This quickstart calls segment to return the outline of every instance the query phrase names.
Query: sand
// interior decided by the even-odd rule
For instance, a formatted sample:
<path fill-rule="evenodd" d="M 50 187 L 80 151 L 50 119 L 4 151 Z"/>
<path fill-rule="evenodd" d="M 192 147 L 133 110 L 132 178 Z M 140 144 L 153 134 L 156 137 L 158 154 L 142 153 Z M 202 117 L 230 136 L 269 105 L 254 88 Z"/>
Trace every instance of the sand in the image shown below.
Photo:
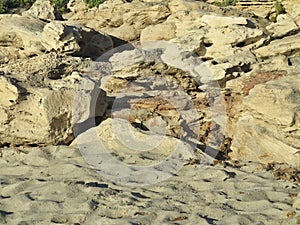
<path fill-rule="evenodd" d="M 272 173 L 261 169 L 260 165 L 253 163 L 244 164 L 241 168 L 225 167 L 221 165 L 205 166 L 186 165 L 176 174 L 169 179 L 156 184 L 141 187 L 118 185 L 106 179 L 90 167 L 83 159 L 78 149 L 74 147 L 60 146 L 49 147 L 21 148 L 1 148 L 2 156 L 0 160 L 0 224 L 22 225 L 45 224 L 112 224 L 116 225 L 121 224 L 135 225 L 142 224 L 214 224 L 221 225 L 250 224 L 263 225 L 296 224 L 300 217 L 300 210 L 293 208 L 293 203 L 300 189 L 298 185 L 288 181 L 276 180 Z"/>

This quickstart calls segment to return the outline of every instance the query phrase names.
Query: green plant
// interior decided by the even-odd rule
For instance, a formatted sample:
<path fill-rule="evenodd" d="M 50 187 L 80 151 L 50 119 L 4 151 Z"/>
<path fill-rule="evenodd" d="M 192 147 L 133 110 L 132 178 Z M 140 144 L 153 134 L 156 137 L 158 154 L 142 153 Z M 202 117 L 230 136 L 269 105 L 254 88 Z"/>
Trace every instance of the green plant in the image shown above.
<path fill-rule="evenodd" d="M 84 0 L 85 4 L 90 8 L 95 7 L 97 7 L 101 4 L 107 0 Z"/>
<path fill-rule="evenodd" d="M 282 14 L 286 13 L 285 9 L 281 2 L 277 0 L 274 5 L 275 9 L 276 17 L 281 14 Z"/>
<path fill-rule="evenodd" d="M 68 12 L 67 3 L 68 5 L 69 0 L 51 0 L 51 2 L 55 4 L 58 10 L 59 11 L 63 13 L 66 12 Z"/>
<path fill-rule="evenodd" d="M 7 12 L 7 8 L 6 4 L 2 1 L 0 1 L 0 13 L 2 14 L 6 12 Z"/>
<path fill-rule="evenodd" d="M 236 4 L 238 0 L 222 0 L 221 2 L 217 1 L 219 2 L 214 2 L 215 5 L 222 7 L 230 6 L 231 5 L 235 5 Z"/>
<path fill-rule="evenodd" d="M 10 9 L 22 7 L 20 8 L 28 8 L 36 1 L 34 0 L 0 0 L 0 13 L 5 13 Z"/>
<path fill-rule="evenodd" d="M 0 0 L 0 13 L 6 13 L 9 9 L 18 8 L 28 8 L 32 6 L 32 4 L 37 0 Z M 69 1 L 69 0 L 51 0 L 52 3 L 56 5 L 57 9 L 61 12 L 68 12 L 67 5 Z"/>

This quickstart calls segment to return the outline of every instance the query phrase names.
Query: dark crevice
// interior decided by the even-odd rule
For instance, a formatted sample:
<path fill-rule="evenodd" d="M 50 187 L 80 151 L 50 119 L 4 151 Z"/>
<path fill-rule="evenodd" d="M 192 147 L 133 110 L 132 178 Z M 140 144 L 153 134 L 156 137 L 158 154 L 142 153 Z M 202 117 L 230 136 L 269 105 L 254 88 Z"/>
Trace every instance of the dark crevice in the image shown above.
<path fill-rule="evenodd" d="M 246 27 L 254 29 L 257 28 L 256 24 L 251 21 L 247 19 L 247 24 L 245 25 Z"/>
<path fill-rule="evenodd" d="M 204 41 L 203 44 L 205 47 L 210 47 L 214 44 L 213 43 L 208 41 Z"/>
<path fill-rule="evenodd" d="M 0 211 L 0 216 L 5 217 L 5 216 L 13 214 L 13 212 L 9 212 L 1 210 Z"/>
<path fill-rule="evenodd" d="M 244 47 L 248 45 L 254 44 L 255 43 L 261 39 L 263 37 L 261 36 L 258 37 L 250 38 L 237 43 L 232 44 L 231 46 L 234 47 L 240 47 L 238 48 Z"/>

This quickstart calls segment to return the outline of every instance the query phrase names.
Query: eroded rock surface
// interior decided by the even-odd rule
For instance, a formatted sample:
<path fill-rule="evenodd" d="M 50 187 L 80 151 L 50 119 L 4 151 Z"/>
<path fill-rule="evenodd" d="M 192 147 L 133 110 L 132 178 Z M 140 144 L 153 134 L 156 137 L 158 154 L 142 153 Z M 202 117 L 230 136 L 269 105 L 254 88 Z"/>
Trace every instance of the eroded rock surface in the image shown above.
<path fill-rule="evenodd" d="M 214 148 L 224 146 L 224 143 L 213 143 L 208 137 L 210 132 L 216 141 L 227 137 L 233 139 L 232 156 L 241 159 L 251 158 L 265 162 L 275 158 L 273 153 L 268 157 L 257 157 L 254 146 L 258 146 L 262 143 L 274 143 L 289 150 L 285 157 L 281 157 L 282 161 L 296 164 L 298 159 L 291 159 L 299 148 L 297 140 L 297 101 L 292 102 L 286 97 L 293 94 L 287 90 L 297 90 L 299 65 L 299 13 L 285 1 L 283 1 L 287 14 L 278 15 L 274 22 L 256 16 L 252 13 L 231 8 L 220 8 L 203 2 L 174 0 L 166 1 L 138 1 L 107 1 L 96 8 L 89 9 L 82 7 L 83 1 L 70 1 L 69 6 L 71 12 L 67 15 L 68 21 L 57 21 L 53 16 L 39 17 L 43 13 L 40 0 L 32 7 L 31 12 L 42 12 L 28 17 L 16 15 L 1 15 L 0 22 L 1 33 L 0 37 L 1 67 L 1 81 L 0 90 L 3 94 L 0 103 L 2 145 L 6 143 L 21 145 L 25 143 L 30 144 L 68 143 L 73 139 L 70 120 L 80 124 L 95 117 L 104 119 L 109 116 L 124 118 L 144 129 L 178 138 L 187 138 L 189 133 L 200 144 L 211 144 Z M 116 50 L 101 58 L 101 54 L 114 47 L 114 44 L 126 43 L 126 41 L 139 41 L 143 44 L 153 43 L 147 51 L 129 50 L 124 51 Z M 228 123 L 226 132 L 218 132 L 224 124 L 220 125 L 222 110 L 226 107 L 224 101 L 214 99 L 216 94 L 208 91 L 211 83 L 215 83 L 226 100 Z M 183 54 L 177 54 L 174 48 L 165 49 L 158 41 L 166 41 L 180 46 Z M 78 97 L 78 108 L 75 117 L 71 115 L 74 96 L 80 92 L 85 93 Z M 249 128 L 257 138 L 248 145 L 245 141 L 253 140 L 242 134 Z M 86 56 L 96 61 L 96 69 L 91 67 L 91 60 L 81 58 Z M 269 131 L 263 134 L 256 130 L 258 125 Z M 102 66 L 109 62 L 111 67 L 109 72 Z M 82 80 L 89 81 L 87 86 L 82 85 L 77 89 Z M 212 108 L 210 104 L 218 101 L 218 108 Z M 262 144 L 263 151 L 267 151 L 269 144 Z M 285 111 L 277 110 L 281 106 L 291 110 Z M 90 108 L 90 101 L 96 106 L 97 110 Z M 284 92 L 283 86 L 279 88 L 282 81 L 287 88 Z M 267 97 L 269 93 L 274 93 L 274 98 Z M 95 90 L 102 94 L 95 97 Z M 285 113 L 276 115 L 275 110 Z M 39 133 L 37 127 L 43 127 Z M 270 90 L 266 93 L 263 88 Z M 281 125 L 273 122 L 280 121 Z M 153 57 L 157 60 L 148 60 Z M 226 151 L 230 150 L 228 145 Z"/>
<path fill-rule="evenodd" d="M 27 16 L 35 17 L 40 19 L 48 21 L 55 20 L 61 20 L 63 19 L 61 14 L 60 13 L 57 9 L 55 5 L 49 0 L 39 0 L 35 1 L 31 8 L 27 11 L 23 12 L 22 15 Z"/>

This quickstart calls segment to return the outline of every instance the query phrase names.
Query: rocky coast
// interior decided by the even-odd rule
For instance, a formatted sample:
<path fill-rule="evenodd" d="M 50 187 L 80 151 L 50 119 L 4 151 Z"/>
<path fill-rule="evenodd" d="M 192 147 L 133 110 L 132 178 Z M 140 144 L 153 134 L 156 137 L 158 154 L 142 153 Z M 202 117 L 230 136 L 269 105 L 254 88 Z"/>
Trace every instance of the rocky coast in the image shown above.
<path fill-rule="evenodd" d="M 142 225 L 151 224 L 214 224 L 219 225 L 252 224 L 259 225 L 300 224 L 300 22 L 300 0 L 283 0 L 280 4 L 283 10 L 278 9 L 279 1 L 239 1 L 232 5 L 213 1 L 155 0 L 108 0 L 94 8 L 88 8 L 82 0 L 69 0 L 67 13 L 61 14 L 49 0 L 37 0 L 30 9 L 18 14 L 0 14 L 0 223 L 16 225 L 49 224 L 114 224 Z"/>

